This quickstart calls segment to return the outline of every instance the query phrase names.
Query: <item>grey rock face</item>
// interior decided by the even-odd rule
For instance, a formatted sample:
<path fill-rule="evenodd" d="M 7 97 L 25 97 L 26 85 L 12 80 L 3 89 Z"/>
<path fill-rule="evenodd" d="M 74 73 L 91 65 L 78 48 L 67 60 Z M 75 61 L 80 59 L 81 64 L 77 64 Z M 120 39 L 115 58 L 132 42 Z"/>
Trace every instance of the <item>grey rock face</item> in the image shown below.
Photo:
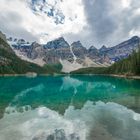
<path fill-rule="evenodd" d="M 52 41 L 51 41 L 44 45 L 41 45 L 35 42 L 31 44 L 30 44 L 26 41 L 23 39 L 17 40 L 19 39 L 12 39 L 11 37 L 12 42 L 17 42 L 12 45 L 14 49 L 19 51 L 21 53 L 28 58 L 33 60 L 38 58 L 43 60 L 46 64 L 55 64 L 60 63 L 60 59 L 62 60 L 66 60 L 70 62 L 73 62 L 76 56 L 76 62 L 80 64 L 82 64 L 87 56 L 90 60 L 91 60 L 98 63 L 112 63 L 112 62 L 120 60 L 129 56 L 133 51 L 137 49 L 140 43 L 140 38 L 136 36 L 132 37 L 132 38 L 113 47 L 107 48 L 106 46 L 102 46 L 100 49 L 95 48 L 97 47 L 92 46 L 88 49 L 87 49 L 82 45 L 80 41 L 75 42 L 71 44 L 71 48 L 70 46 L 65 40 L 63 37 L 61 37 Z"/>
<path fill-rule="evenodd" d="M 70 48 L 69 44 L 65 41 L 63 37 L 61 37 L 57 39 L 49 42 L 45 45 L 41 45 L 35 42 L 31 44 L 29 44 L 25 41 L 23 39 L 17 40 L 17 43 L 11 46 L 16 50 L 17 50 L 23 54 L 25 56 L 30 59 L 35 60 L 33 59 L 38 59 L 38 58 L 43 60 L 48 64 L 54 64 L 59 63 L 60 58 L 61 59 L 64 60 L 73 61 L 73 56 L 70 50 Z"/>
<path fill-rule="evenodd" d="M 73 57 L 71 51 L 70 53 L 70 48 L 61 48 L 57 49 L 50 49 L 45 51 L 45 59 L 44 57 L 45 62 L 52 63 L 53 62 L 54 63 L 58 63 L 60 59 L 65 60 L 67 60 L 71 62 L 72 60 L 73 62 Z"/>
<path fill-rule="evenodd" d="M 104 44 L 99 50 L 100 53 L 106 52 L 108 49 Z"/>
<path fill-rule="evenodd" d="M 72 48 L 72 50 L 75 56 L 80 59 L 84 59 L 88 52 L 86 48 L 84 47 L 83 46 L 80 41 L 76 41 L 78 42 L 75 42 L 71 44 Z"/>
<path fill-rule="evenodd" d="M 92 59 L 99 59 L 100 56 L 99 51 L 96 47 L 92 46 L 88 49 L 88 57 Z"/>
<path fill-rule="evenodd" d="M 46 63 L 58 63 L 60 59 L 64 60 L 73 61 L 73 56 L 70 50 L 70 48 L 69 44 L 65 41 L 63 37 L 59 38 L 53 41 L 48 42 L 45 46 L 44 44 L 45 54 L 45 55 L 44 59 Z"/>
<path fill-rule="evenodd" d="M 63 37 L 61 37 L 59 38 L 49 42 L 45 45 L 44 44 L 44 48 L 49 49 L 56 49 L 65 48 L 69 48 L 70 47 L 68 43 L 67 43 Z"/>
<path fill-rule="evenodd" d="M 34 60 L 34 59 L 42 57 L 44 55 L 44 51 L 42 46 L 39 44 L 35 42 L 34 42 L 31 44 L 24 43 L 26 42 L 22 40 L 18 40 L 17 43 L 17 44 L 12 45 L 13 48 L 18 51 L 23 55 L 30 59 Z"/>
<path fill-rule="evenodd" d="M 31 60 L 38 58 L 42 58 L 45 54 L 44 50 L 42 46 L 42 45 L 39 44 L 35 42 L 34 43 L 33 42 L 29 48 L 28 52 L 27 53 L 27 57 L 33 59 Z"/>
<path fill-rule="evenodd" d="M 109 60 L 117 61 L 128 57 L 134 50 L 138 49 L 138 47 L 140 44 L 140 38 L 136 36 L 135 36 L 130 39 L 124 42 L 123 42 L 120 44 L 116 46 L 106 49 L 103 53 L 109 57 L 111 59 Z"/>

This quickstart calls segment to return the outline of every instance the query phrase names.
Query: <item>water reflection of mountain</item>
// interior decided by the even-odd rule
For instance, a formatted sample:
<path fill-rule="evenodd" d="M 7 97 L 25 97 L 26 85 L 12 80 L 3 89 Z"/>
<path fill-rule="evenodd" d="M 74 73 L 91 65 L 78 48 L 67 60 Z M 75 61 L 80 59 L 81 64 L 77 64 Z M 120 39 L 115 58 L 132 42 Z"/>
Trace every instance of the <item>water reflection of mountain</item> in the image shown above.
<path fill-rule="evenodd" d="M 140 90 L 140 86 L 139 88 L 140 81 L 136 80 L 128 80 L 110 77 L 100 76 L 54 76 L 56 77 L 49 76 L 45 77 L 41 76 L 43 77 L 30 78 L 24 77 L 10 77 L 0 78 L 0 109 L 0 114 L 3 114 L 5 107 L 9 106 L 17 106 L 15 107 L 19 108 L 22 106 L 30 105 L 33 109 L 34 108 L 44 105 L 42 106 L 46 106 L 49 108 L 61 112 L 59 113 L 64 113 L 65 110 L 70 104 L 75 106 L 77 108 L 81 108 L 87 100 L 96 101 L 103 100 L 101 101 L 107 102 L 111 101 L 116 102 L 122 104 L 139 112 L 140 112 L 139 108 L 140 108 L 139 100 Z"/>

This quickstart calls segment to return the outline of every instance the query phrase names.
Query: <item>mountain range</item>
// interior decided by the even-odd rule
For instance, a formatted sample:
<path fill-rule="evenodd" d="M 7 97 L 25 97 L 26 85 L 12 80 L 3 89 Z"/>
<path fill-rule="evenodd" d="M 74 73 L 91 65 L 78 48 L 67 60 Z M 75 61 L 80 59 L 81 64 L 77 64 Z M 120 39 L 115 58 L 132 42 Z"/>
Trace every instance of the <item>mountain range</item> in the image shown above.
<path fill-rule="evenodd" d="M 103 45 L 100 49 L 97 49 L 97 48 L 93 46 L 89 47 L 89 49 L 85 48 L 80 41 L 72 42 L 74 43 L 70 44 L 62 37 L 56 39 L 48 42 L 45 44 L 40 44 L 36 42 L 30 43 L 23 39 L 18 39 L 10 37 L 7 40 L 10 45 L 15 52 L 17 56 L 18 56 L 22 59 L 36 64 L 41 66 L 48 65 L 62 65 L 62 71 L 65 72 L 70 72 L 81 68 L 94 67 L 107 67 L 116 62 L 128 57 L 135 50 L 137 51 L 138 47 L 140 43 L 140 39 L 138 36 L 134 36 L 128 40 L 121 43 L 115 46 L 111 47 L 107 47 Z"/>
<path fill-rule="evenodd" d="M 17 56 L 15 52 L 14 52 L 11 47 L 7 42 L 6 37 L 1 31 L 0 34 L 0 73 L 1 75 L 10 74 L 25 74 L 34 75 L 34 73 L 37 74 L 48 74 L 57 73 L 55 72 L 59 73 L 58 69 L 60 68 L 57 65 L 57 69 L 55 69 L 56 65 L 54 68 L 50 67 L 45 67 L 47 66 L 42 67 L 36 64 L 23 60 Z"/>

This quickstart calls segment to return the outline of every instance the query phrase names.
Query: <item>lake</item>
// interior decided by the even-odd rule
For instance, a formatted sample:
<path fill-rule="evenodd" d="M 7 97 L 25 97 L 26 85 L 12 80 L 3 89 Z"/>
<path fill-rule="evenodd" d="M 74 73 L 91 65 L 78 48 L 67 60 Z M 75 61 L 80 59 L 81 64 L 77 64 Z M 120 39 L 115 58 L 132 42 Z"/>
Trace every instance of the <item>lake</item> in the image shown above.
<path fill-rule="evenodd" d="M 22 76 L 16 77 L 0 77 L 0 140 L 140 140 L 140 80 L 126 79 L 122 78 L 118 78 L 106 76 L 92 76 L 80 75 L 74 76 L 40 76 L 33 78 L 26 77 Z"/>

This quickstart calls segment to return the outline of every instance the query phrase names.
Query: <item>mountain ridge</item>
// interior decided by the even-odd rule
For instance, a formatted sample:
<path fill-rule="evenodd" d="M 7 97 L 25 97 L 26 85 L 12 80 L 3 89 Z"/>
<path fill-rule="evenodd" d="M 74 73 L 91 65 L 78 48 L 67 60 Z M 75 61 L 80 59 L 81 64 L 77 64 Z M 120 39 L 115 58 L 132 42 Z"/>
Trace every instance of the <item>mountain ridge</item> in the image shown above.
<path fill-rule="evenodd" d="M 41 66 L 45 64 L 60 64 L 64 66 L 62 67 L 69 67 L 71 64 L 71 67 L 75 69 L 87 67 L 99 67 L 101 66 L 106 67 L 116 62 L 126 58 L 131 54 L 132 54 L 133 50 L 137 50 L 137 48 L 140 43 L 140 39 L 137 35 L 115 46 L 109 48 L 103 45 L 100 49 L 96 49 L 98 48 L 92 46 L 88 49 L 84 47 L 80 41 L 76 41 L 74 42 L 70 45 L 64 38 L 65 37 L 60 37 L 51 41 L 50 41 L 43 45 L 36 42 L 32 43 L 27 43 L 27 41 L 23 41 L 25 39 L 22 39 L 22 43 L 21 44 L 17 43 L 12 44 L 9 40 L 9 42 L 11 45 L 13 49 L 17 54 L 20 58 L 20 54 L 25 57 L 25 59 L 29 60 Z M 62 72 L 71 72 L 67 70 Z"/>
<path fill-rule="evenodd" d="M 0 33 L 0 75 L 11 74 L 34 74 L 32 73 L 41 74 L 52 74 L 56 72 L 59 73 L 59 70 L 56 69 L 59 69 L 59 66 L 53 66 L 55 67 L 49 66 L 47 66 L 41 67 L 33 63 L 29 62 L 26 61 L 19 58 L 7 42 L 6 40 L 6 36 L 1 32 Z"/>

